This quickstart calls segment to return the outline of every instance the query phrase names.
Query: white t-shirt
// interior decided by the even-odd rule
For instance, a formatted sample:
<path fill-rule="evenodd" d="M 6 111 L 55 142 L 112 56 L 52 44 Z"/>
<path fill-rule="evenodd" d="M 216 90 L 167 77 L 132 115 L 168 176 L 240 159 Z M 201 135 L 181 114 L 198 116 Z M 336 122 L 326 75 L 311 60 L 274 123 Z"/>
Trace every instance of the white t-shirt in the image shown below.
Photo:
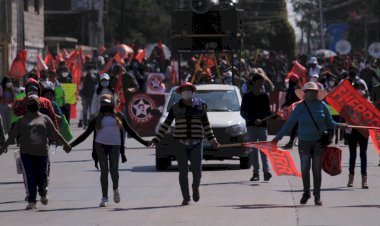
<path fill-rule="evenodd" d="M 102 144 L 109 145 L 121 145 L 121 142 L 120 129 L 117 123 L 115 118 L 111 116 L 104 116 L 101 122 L 102 126 L 102 127 L 96 134 L 95 142 Z"/>

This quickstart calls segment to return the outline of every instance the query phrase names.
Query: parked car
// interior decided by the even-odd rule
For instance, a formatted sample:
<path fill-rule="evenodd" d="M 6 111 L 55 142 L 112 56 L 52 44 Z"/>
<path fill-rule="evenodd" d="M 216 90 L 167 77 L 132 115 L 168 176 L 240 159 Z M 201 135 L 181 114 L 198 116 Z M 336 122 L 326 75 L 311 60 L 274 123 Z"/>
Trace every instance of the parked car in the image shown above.
<path fill-rule="evenodd" d="M 194 96 L 200 98 L 205 101 L 208 106 L 208 117 L 215 136 L 220 144 L 228 144 L 245 142 L 247 139 L 247 131 L 245 121 L 240 115 L 240 106 L 242 98 L 238 87 L 230 85 L 212 84 L 204 84 L 202 85 L 195 85 L 197 89 Z M 246 169 L 250 168 L 249 151 L 246 147 L 238 147 L 220 148 L 217 150 L 213 149 L 210 143 L 207 139 L 204 139 L 204 159 L 209 160 L 240 159 L 240 169 Z M 175 159 L 175 152 L 180 151 L 176 145 L 171 133 L 172 129 L 169 129 L 160 143 L 156 147 L 156 166 L 157 170 L 164 170 L 171 165 L 171 161 Z M 164 106 L 163 113 L 156 128 L 156 133 L 165 120 L 172 105 L 180 100 L 180 95 L 175 92 L 175 87 L 174 87 L 167 98 Z M 174 121 L 171 127 L 174 127 Z"/>

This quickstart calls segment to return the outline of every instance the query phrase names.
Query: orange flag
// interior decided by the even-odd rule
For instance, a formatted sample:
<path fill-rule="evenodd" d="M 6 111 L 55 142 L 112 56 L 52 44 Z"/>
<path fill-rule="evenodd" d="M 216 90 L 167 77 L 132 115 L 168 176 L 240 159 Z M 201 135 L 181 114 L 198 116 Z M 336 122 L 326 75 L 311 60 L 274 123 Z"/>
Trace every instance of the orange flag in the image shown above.
<path fill-rule="evenodd" d="M 26 73 L 26 68 L 27 54 L 27 50 L 20 50 L 13 62 L 10 69 L 9 76 L 13 78 L 17 78 L 18 79 L 23 77 Z"/>
<path fill-rule="evenodd" d="M 304 85 L 307 81 L 308 80 L 307 77 L 308 72 L 306 68 L 297 61 L 294 61 L 292 70 L 291 71 L 299 76 L 299 79 L 301 87 L 305 86 Z"/>
<path fill-rule="evenodd" d="M 270 161 L 271 162 L 274 173 L 278 176 L 286 175 L 290 176 L 294 176 L 301 177 L 301 174 L 295 166 L 294 162 L 289 152 L 284 150 L 278 149 L 276 144 L 275 146 L 272 142 L 254 142 L 250 143 L 244 143 L 243 146 L 248 147 L 254 147 L 258 149 L 266 155 Z"/>
<path fill-rule="evenodd" d="M 107 73 L 109 69 L 110 69 L 112 65 L 114 60 L 118 63 L 122 65 L 124 65 L 124 60 L 121 58 L 119 53 L 117 52 L 113 58 L 109 60 L 105 66 L 100 70 L 100 74 L 105 73 Z"/>
<path fill-rule="evenodd" d="M 143 50 L 144 49 L 140 49 L 139 48 L 138 53 L 135 58 L 140 62 L 138 63 L 142 63 L 143 59 L 145 58 L 146 50 L 145 49 Z"/>
<path fill-rule="evenodd" d="M 39 72 L 44 70 L 48 70 L 48 67 L 41 58 L 39 54 L 37 52 L 37 71 Z"/>
<path fill-rule="evenodd" d="M 50 54 L 52 53 L 48 53 L 45 58 L 44 61 L 45 65 L 46 64 L 48 68 L 48 70 L 55 72 L 56 72 L 57 66 L 56 67 L 56 62 L 52 55 Z"/>

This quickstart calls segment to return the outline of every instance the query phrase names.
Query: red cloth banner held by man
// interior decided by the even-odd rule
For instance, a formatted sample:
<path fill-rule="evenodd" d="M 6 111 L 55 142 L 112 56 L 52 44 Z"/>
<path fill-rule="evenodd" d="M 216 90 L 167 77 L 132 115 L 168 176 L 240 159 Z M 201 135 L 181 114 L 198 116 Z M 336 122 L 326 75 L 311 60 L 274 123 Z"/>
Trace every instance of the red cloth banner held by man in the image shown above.
<path fill-rule="evenodd" d="M 380 111 L 378 110 L 354 88 L 348 80 L 346 80 L 340 84 L 333 90 L 329 94 L 326 98 L 326 100 L 332 107 L 336 109 L 339 113 L 349 124 L 366 126 L 379 127 L 380 125 Z M 380 130 L 376 130 L 374 131 L 370 131 L 371 138 L 376 149 L 380 155 Z M 364 136 L 368 136 L 368 130 L 359 130 Z"/>
<path fill-rule="evenodd" d="M 21 50 L 17 55 L 12 64 L 10 70 L 9 75 L 11 78 L 15 78 L 17 79 L 21 78 L 25 75 L 26 71 L 26 70 L 27 50 Z"/>
<path fill-rule="evenodd" d="M 299 79 L 301 87 L 306 83 L 308 79 L 307 78 L 307 73 L 308 73 L 307 69 L 303 66 L 297 61 L 294 61 L 292 70 L 291 71 L 299 76 Z"/>
<path fill-rule="evenodd" d="M 253 147 L 257 148 L 265 154 L 269 159 L 272 165 L 273 169 L 273 170 L 277 176 L 281 176 L 284 175 L 301 177 L 301 174 L 295 166 L 294 162 L 289 152 L 284 150 L 278 149 L 276 145 L 275 145 L 271 142 L 257 142 L 253 143 L 248 143 L 242 144 L 246 147 Z"/>
<path fill-rule="evenodd" d="M 37 53 L 36 57 L 37 59 L 37 71 L 40 72 L 44 70 L 48 70 L 48 67 L 47 66 L 41 58 L 39 54 Z"/>
<path fill-rule="evenodd" d="M 44 63 L 48 66 L 48 70 L 51 71 L 56 72 L 57 68 L 56 62 L 54 58 L 51 54 L 52 53 L 47 53 L 46 57 L 45 55 Z"/>

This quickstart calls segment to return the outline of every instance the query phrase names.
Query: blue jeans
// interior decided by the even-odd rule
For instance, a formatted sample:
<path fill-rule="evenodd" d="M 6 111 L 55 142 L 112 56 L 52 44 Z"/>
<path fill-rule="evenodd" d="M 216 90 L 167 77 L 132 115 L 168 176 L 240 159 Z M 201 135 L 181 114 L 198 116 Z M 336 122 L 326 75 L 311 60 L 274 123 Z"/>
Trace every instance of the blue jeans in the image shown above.
<path fill-rule="evenodd" d="M 310 193 L 310 170 L 312 166 L 313 178 L 313 182 L 314 186 L 313 195 L 316 197 L 320 197 L 321 182 L 322 176 L 321 172 L 322 154 L 323 149 L 321 145 L 318 141 L 312 141 L 308 142 L 304 141 L 299 141 L 299 146 L 298 146 L 300 157 L 302 177 L 303 182 L 304 192 Z"/>
<path fill-rule="evenodd" d="M 248 126 L 247 128 L 248 138 L 248 142 L 267 141 L 267 129 L 266 127 Z M 252 166 L 253 166 L 253 172 L 257 174 L 259 173 L 260 166 L 259 162 L 259 158 L 258 156 L 259 150 L 256 148 L 251 148 L 250 158 Z M 263 167 L 263 172 L 268 172 L 269 170 L 268 160 L 266 155 L 262 152 L 260 151 L 261 158 Z"/>
<path fill-rule="evenodd" d="M 359 143 L 360 150 L 361 170 L 361 175 L 363 176 L 367 176 L 367 153 L 368 141 L 368 137 L 364 137 L 358 130 L 353 129 L 351 134 L 349 134 L 348 138 L 348 142 L 350 154 L 349 161 L 349 173 L 353 175 L 354 173 L 356 158 L 357 154 L 356 149 L 357 151 L 357 146 Z"/>
<path fill-rule="evenodd" d="M 25 171 L 27 191 L 28 197 L 28 202 L 36 203 L 37 189 L 41 197 L 47 195 L 48 190 L 49 168 L 49 164 L 50 164 L 48 156 L 37 156 L 23 153 L 21 156 L 22 163 Z"/>
<path fill-rule="evenodd" d="M 191 169 L 193 176 L 193 182 L 192 187 L 198 188 L 200 184 L 201 178 L 202 169 L 203 149 L 203 143 L 201 142 L 194 145 L 186 145 L 179 142 L 179 150 L 176 151 L 176 158 L 178 163 L 179 175 L 179 181 L 181 189 L 182 194 L 184 199 L 190 199 L 189 187 L 188 176 L 189 168 L 188 161 L 192 162 L 191 163 Z"/>

